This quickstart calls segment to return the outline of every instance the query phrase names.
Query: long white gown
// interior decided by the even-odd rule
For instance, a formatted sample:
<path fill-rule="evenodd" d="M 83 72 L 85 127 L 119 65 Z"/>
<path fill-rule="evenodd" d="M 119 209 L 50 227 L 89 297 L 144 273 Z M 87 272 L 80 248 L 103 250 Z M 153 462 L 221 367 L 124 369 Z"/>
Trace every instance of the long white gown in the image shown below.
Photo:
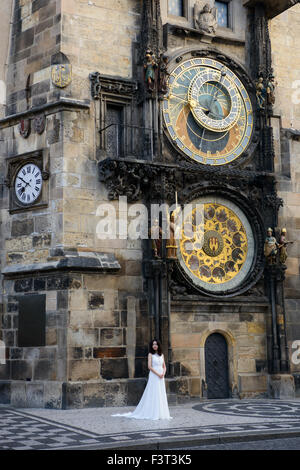
<path fill-rule="evenodd" d="M 147 384 L 139 403 L 133 412 L 121 414 L 115 414 L 111 416 L 119 416 L 136 419 L 165 420 L 171 419 L 168 406 L 165 384 L 165 380 L 160 378 L 150 370 Z M 156 370 L 159 374 L 163 373 L 163 362 L 164 360 L 163 355 L 154 354 L 152 357 L 152 368 Z"/>

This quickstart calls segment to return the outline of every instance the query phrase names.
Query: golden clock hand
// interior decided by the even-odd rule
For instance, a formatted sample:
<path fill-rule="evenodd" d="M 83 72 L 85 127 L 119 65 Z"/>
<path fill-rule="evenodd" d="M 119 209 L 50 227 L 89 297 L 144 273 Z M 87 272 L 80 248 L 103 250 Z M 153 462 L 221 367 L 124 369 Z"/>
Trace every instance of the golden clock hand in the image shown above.
<path fill-rule="evenodd" d="M 175 95 L 170 95 L 169 98 L 172 99 L 176 99 L 188 104 L 189 103 L 188 100 L 185 100 Z"/>

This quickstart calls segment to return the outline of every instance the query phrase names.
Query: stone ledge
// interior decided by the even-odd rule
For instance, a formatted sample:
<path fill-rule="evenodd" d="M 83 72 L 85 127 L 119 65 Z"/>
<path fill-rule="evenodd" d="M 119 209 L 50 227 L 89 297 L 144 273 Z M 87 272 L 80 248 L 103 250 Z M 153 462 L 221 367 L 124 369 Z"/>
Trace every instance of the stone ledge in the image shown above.
<path fill-rule="evenodd" d="M 2 274 L 7 277 L 39 272 L 60 271 L 82 271 L 110 273 L 117 272 L 121 269 L 121 267 L 118 261 L 112 253 L 101 253 L 91 252 L 90 254 L 82 253 L 72 256 L 66 256 L 61 259 L 51 261 L 44 263 L 36 263 L 27 265 L 19 264 L 9 265 L 2 270 Z"/>
<path fill-rule="evenodd" d="M 10 115 L 0 120 L 0 130 L 6 128 L 13 126 L 19 123 L 21 119 L 30 119 L 34 118 L 37 114 L 44 113 L 47 115 L 54 114 L 60 111 L 71 110 L 69 111 L 90 110 L 90 100 L 76 100 L 64 97 L 57 101 L 51 102 L 40 106 L 32 107 L 31 109 L 15 114 Z"/>

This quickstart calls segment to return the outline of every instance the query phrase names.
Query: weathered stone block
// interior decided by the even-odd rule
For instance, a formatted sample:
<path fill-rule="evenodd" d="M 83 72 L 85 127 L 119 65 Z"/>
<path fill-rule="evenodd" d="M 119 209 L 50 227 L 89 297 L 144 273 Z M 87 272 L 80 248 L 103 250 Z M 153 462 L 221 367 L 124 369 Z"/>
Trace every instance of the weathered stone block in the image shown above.
<path fill-rule="evenodd" d="M 60 310 L 67 309 L 68 307 L 68 291 L 58 291 L 57 294 L 57 309 Z"/>
<path fill-rule="evenodd" d="M 128 406 L 136 406 L 139 402 L 145 389 L 147 383 L 147 379 L 136 379 L 134 380 L 129 380 L 128 383 L 128 387 L 127 398 L 128 402 L 127 403 Z"/>
<path fill-rule="evenodd" d="M 27 407 L 30 408 L 43 408 L 44 404 L 44 384 L 40 384 L 28 383 L 26 385 L 26 399 Z"/>
<path fill-rule="evenodd" d="M 123 406 L 127 405 L 127 383 L 123 383 L 119 382 L 120 383 L 106 383 L 106 406 Z"/>
<path fill-rule="evenodd" d="M 123 343 L 123 329 L 119 328 L 102 328 L 100 331 L 100 345 L 103 346 L 110 346 L 108 347 L 117 346 L 121 346 Z"/>
<path fill-rule="evenodd" d="M 0 404 L 2 405 L 4 404 L 9 405 L 11 401 L 11 382 L 0 382 Z"/>
<path fill-rule="evenodd" d="M 96 310 L 93 311 L 94 325 L 96 327 L 116 327 L 120 326 L 119 313 L 118 311 L 110 310 L 112 311 Z"/>
<path fill-rule="evenodd" d="M 30 235 L 34 230 L 34 224 L 33 219 L 26 219 L 24 220 L 13 220 L 12 224 L 11 235 L 13 237 L 17 237 L 26 235 Z"/>
<path fill-rule="evenodd" d="M 57 332 L 56 328 L 47 328 L 46 331 L 46 345 L 49 346 L 56 345 L 57 343 Z"/>
<path fill-rule="evenodd" d="M 73 408 L 82 408 L 83 406 L 83 384 L 77 383 L 79 384 L 73 383 L 75 384 L 69 383 L 64 383 L 62 388 L 63 392 L 62 408 L 64 409 Z"/>
<path fill-rule="evenodd" d="M 93 348 L 93 357 L 96 358 L 105 358 L 122 357 L 126 356 L 126 348 L 114 347 L 99 347 L 97 348 Z"/>
<path fill-rule="evenodd" d="M 193 377 L 190 381 L 190 392 L 191 396 L 200 396 L 200 379 L 194 378 Z"/>
<path fill-rule="evenodd" d="M 106 398 L 106 394 L 105 390 L 106 386 L 104 383 L 86 383 L 84 384 L 83 385 L 83 401 L 84 407 L 104 407 L 105 405 Z"/>
<path fill-rule="evenodd" d="M 33 375 L 32 372 L 32 363 L 28 361 L 22 360 L 13 360 L 15 361 L 11 361 L 11 376 L 13 380 L 25 380 L 29 379 L 31 380 Z"/>
<path fill-rule="evenodd" d="M 75 330 L 69 329 L 68 331 L 68 335 L 69 345 L 75 347 L 85 346 L 86 347 L 94 347 L 99 346 L 99 330 L 97 329 L 87 329 L 83 328 L 79 330 Z"/>
<path fill-rule="evenodd" d="M 34 367 L 34 380 L 56 380 L 56 364 L 51 361 L 47 360 L 39 360 L 35 362 Z"/>
<path fill-rule="evenodd" d="M 267 376 L 265 375 L 256 375 L 252 374 L 254 375 L 240 375 L 238 376 L 239 384 L 239 389 L 241 393 L 251 392 L 254 393 L 262 392 L 266 392 L 268 387 L 267 382 Z"/>
<path fill-rule="evenodd" d="M 0 380 L 9 380 L 11 377 L 11 362 L 13 361 L 8 360 L 7 359 L 5 364 L 0 364 Z"/>
<path fill-rule="evenodd" d="M 101 309 L 104 305 L 104 293 L 102 292 L 89 292 L 88 297 L 88 308 L 91 309 Z"/>
<path fill-rule="evenodd" d="M 11 383 L 11 406 L 18 408 L 26 408 L 27 406 L 26 391 L 26 383 L 24 382 L 20 382 L 16 381 Z"/>
<path fill-rule="evenodd" d="M 128 378 L 128 366 L 127 359 L 123 358 L 125 359 L 101 359 L 101 368 L 100 372 L 102 377 L 107 380 L 121 378 Z"/>
<path fill-rule="evenodd" d="M 73 360 L 69 362 L 69 381 L 84 381 L 91 380 L 99 378 L 99 361 L 95 360 Z"/>
<path fill-rule="evenodd" d="M 280 399 L 291 399 L 295 398 L 295 383 L 293 375 L 284 374 L 284 375 L 277 374 L 275 375 L 270 375 L 268 378 L 268 393 L 271 398 Z"/>
<path fill-rule="evenodd" d="M 52 382 L 45 382 L 44 385 L 44 407 L 48 409 L 61 409 L 62 405 L 62 384 L 59 382 L 54 382 L 50 381 Z"/>

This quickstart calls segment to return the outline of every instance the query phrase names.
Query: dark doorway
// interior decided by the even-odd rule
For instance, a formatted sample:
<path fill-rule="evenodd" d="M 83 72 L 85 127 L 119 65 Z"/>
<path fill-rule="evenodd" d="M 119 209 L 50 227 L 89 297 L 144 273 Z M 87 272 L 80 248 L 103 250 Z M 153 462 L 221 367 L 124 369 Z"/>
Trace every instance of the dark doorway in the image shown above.
<path fill-rule="evenodd" d="M 226 340 L 224 336 L 218 333 L 212 333 L 207 339 L 205 345 L 205 366 L 206 374 L 207 394 L 207 398 L 214 399 L 229 398 L 228 361 L 228 349 Z"/>

